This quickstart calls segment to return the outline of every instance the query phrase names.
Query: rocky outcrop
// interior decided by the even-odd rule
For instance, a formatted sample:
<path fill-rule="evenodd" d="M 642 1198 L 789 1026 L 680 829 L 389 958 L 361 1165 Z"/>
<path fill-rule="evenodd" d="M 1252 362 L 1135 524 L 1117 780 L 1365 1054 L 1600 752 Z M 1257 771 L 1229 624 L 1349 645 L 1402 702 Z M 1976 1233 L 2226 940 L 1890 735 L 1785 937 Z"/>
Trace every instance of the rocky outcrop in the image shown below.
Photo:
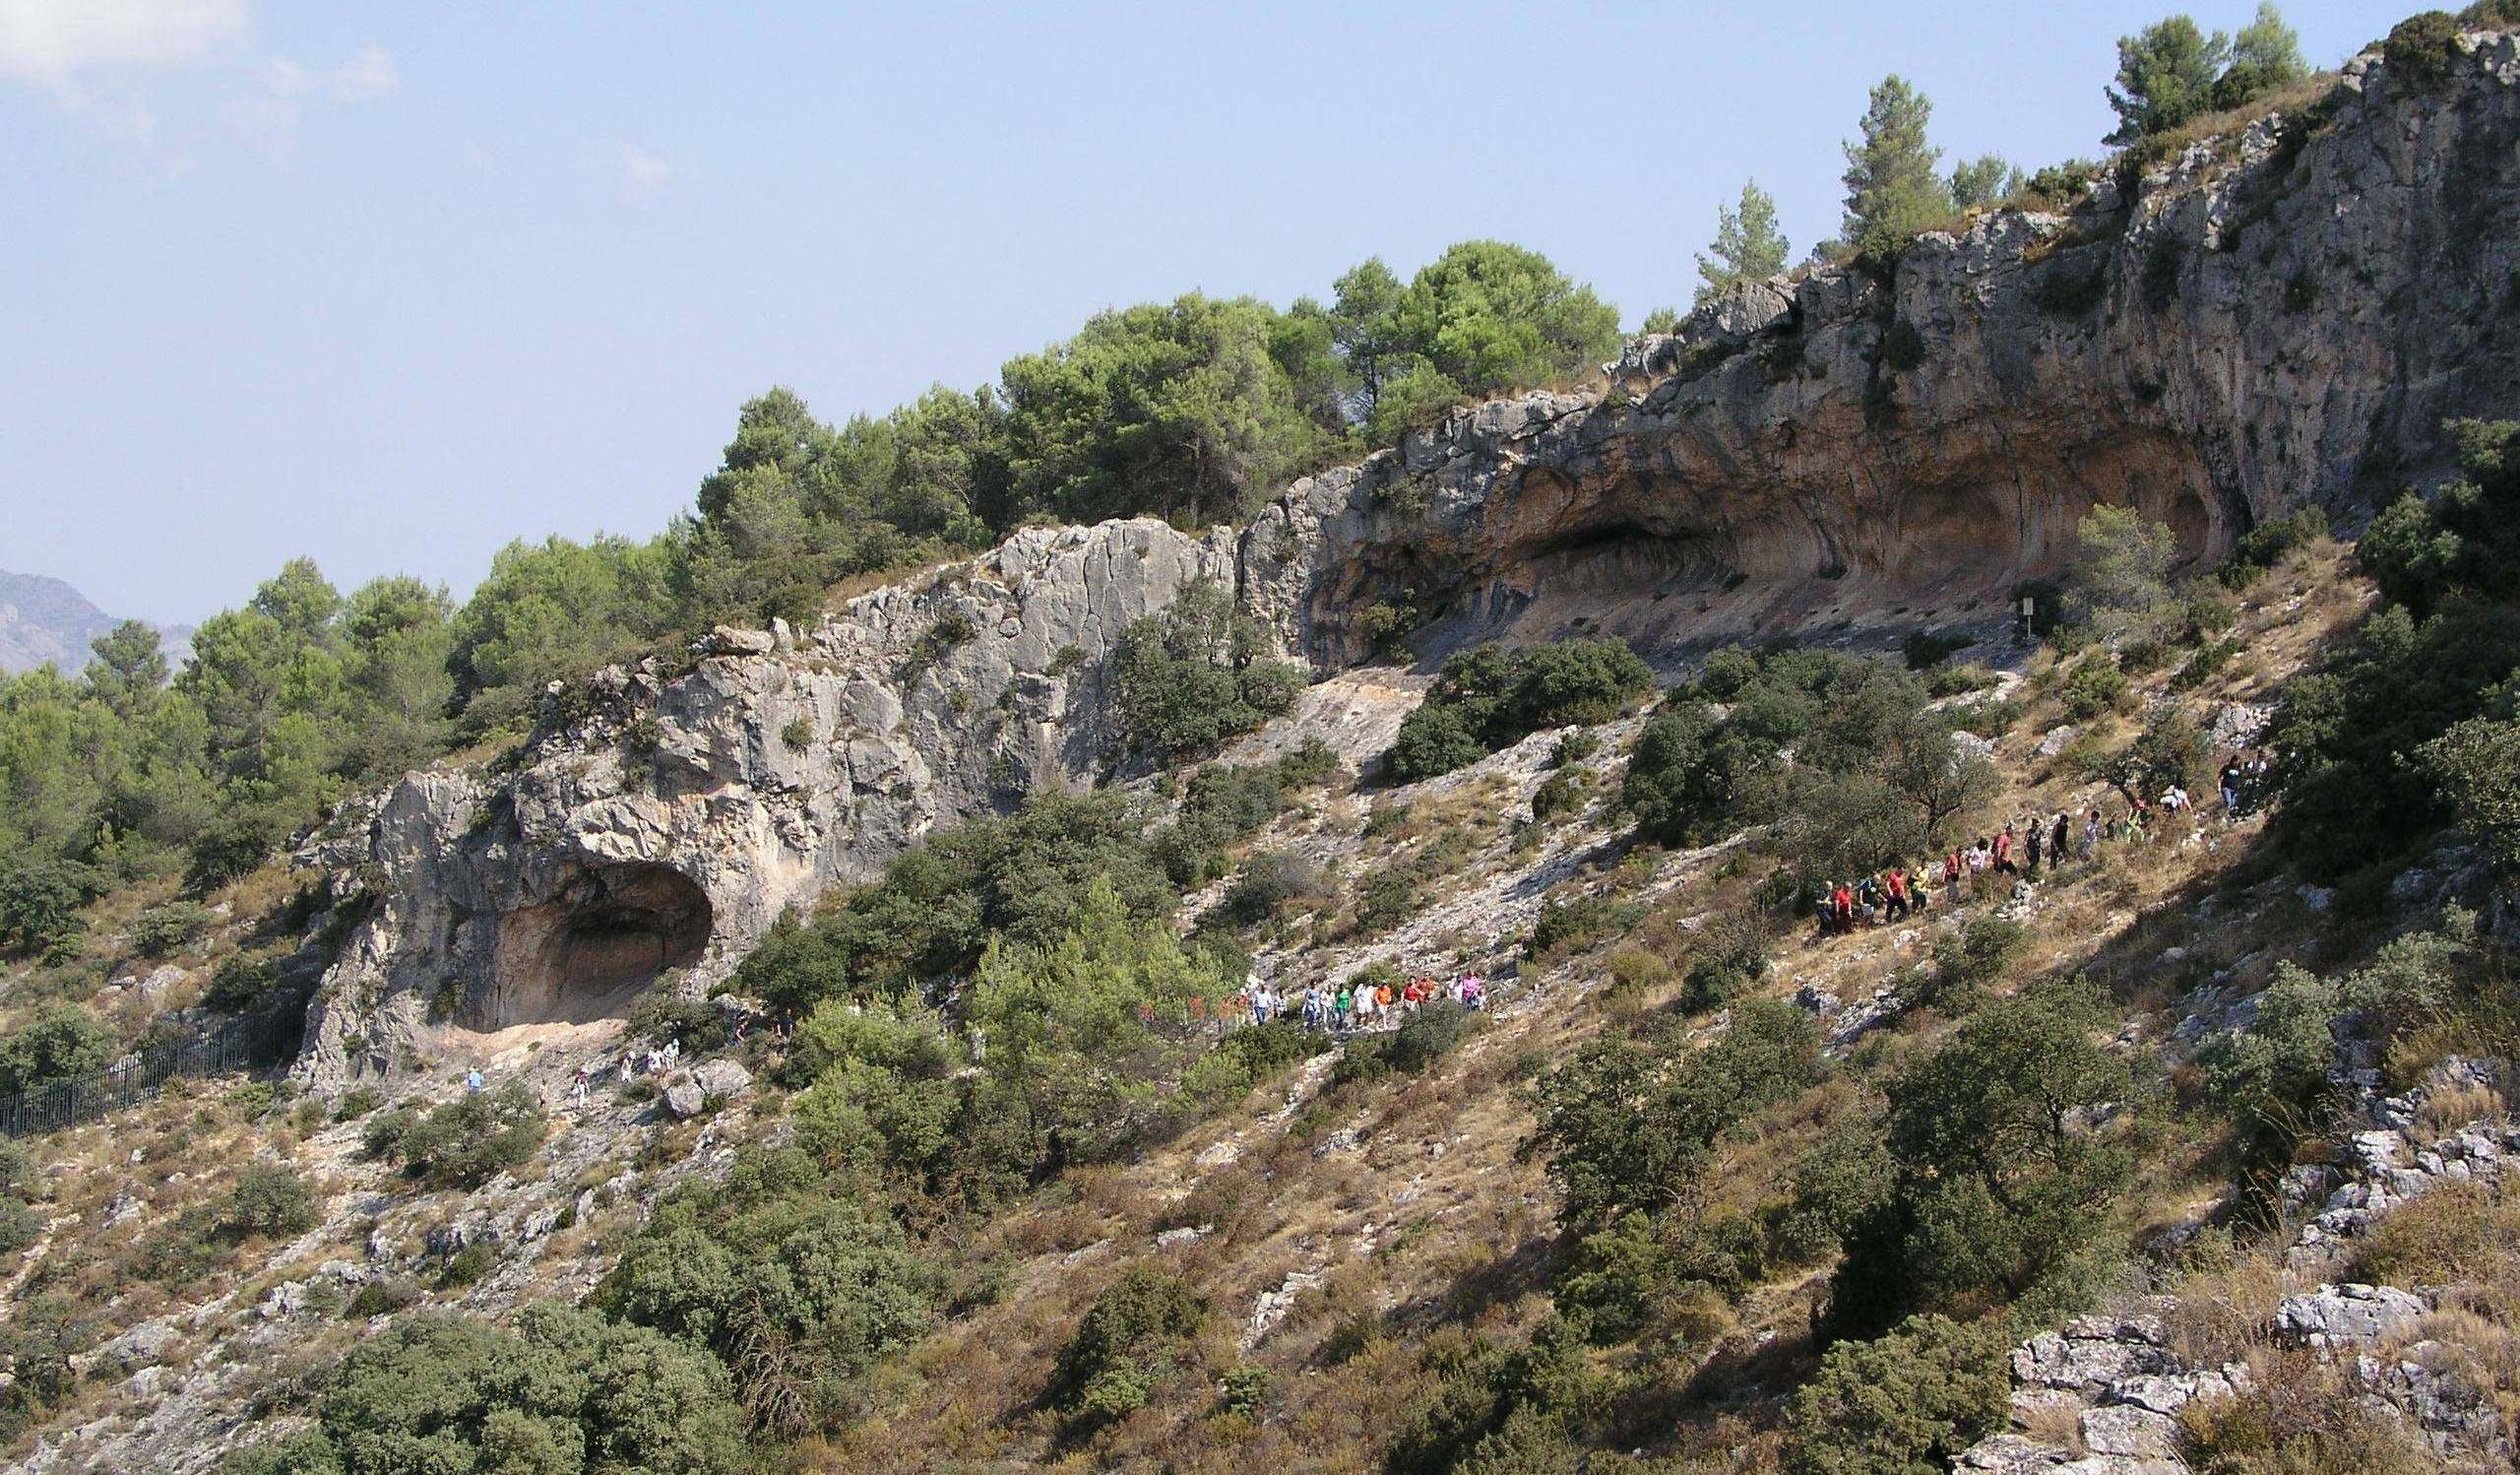
<path fill-rule="evenodd" d="M 1363 463 L 1300 482 L 1258 522 L 1267 556 L 1247 554 L 1248 586 L 1325 667 L 1363 655 L 1376 603 L 1436 617 L 1440 639 L 1476 632 L 1544 637 L 1596 625 L 1659 646 L 1857 616 L 1942 623 L 1986 612 L 2021 581 L 2058 572 L 2082 513 L 2096 501 L 2132 502 L 2207 552 L 2267 516 L 2312 501 L 2355 523 L 2374 497 L 2443 465 L 2445 416 L 2511 414 L 2520 386 L 2520 41 L 2502 34 L 2466 37 L 2467 61 L 2438 92 L 2414 96 L 2370 57 L 2356 59 L 2327 102 L 2193 149 L 2142 178 L 2107 179 L 2069 215 L 1999 213 L 1915 242 L 1886 276 L 1840 268 L 1750 286 L 1696 312 L 1676 335 L 1640 339 L 1611 366 L 1612 388 L 1482 404 Z"/>
<path fill-rule="evenodd" d="M 1020 534 L 981 559 L 848 602 L 810 632 L 719 632 L 680 673 L 651 663 L 599 673 L 587 693 L 553 693 L 585 710 L 546 725 L 509 772 L 421 771 L 339 821 L 301 859 L 356 880 L 356 923 L 311 1006 L 301 1076 L 321 1088 L 394 1068 L 404 1048 L 438 1023 L 478 1030 L 617 1015 L 636 992 L 675 969 L 697 987 L 730 967 L 788 907 L 808 904 L 833 883 L 867 878 L 924 830 L 1093 776 L 1112 748 L 1101 662 L 1129 621 L 1165 607 L 1195 578 L 1234 579 L 1232 536 L 1190 537 L 1152 519 Z"/>
<path fill-rule="evenodd" d="M 2165 1324 L 2179 1312 L 2175 1298 L 2155 1297 L 2119 1315 L 2082 1317 L 2024 1342 L 2012 1354 L 2012 1429 L 1966 1451 L 1954 1468 L 1993 1475 L 2068 1470 L 2084 1475 L 2174 1475 L 2186 1467 L 2178 1458 L 2176 1414 L 2191 1401 L 2247 1392 L 2251 1382 L 2246 1365 L 2189 1368 L 2174 1355 Z M 2396 1414 L 2444 1457 L 2511 1460 L 2511 1432 L 2449 1348 L 2420 1333 L 2446 1298 L 2432 1290 L 2324 1280 L 2280 1300 L 2264 1323 L 2271 1340 L 2343 1366 L 2376 1410 Z M 2447 1183 L 2497 1180 L 2520 1143 L 2520 1127 L 2485 1118 L 2417 1149 L 2393 1126 L 2361 1131 L 2348 1136 L 2344 1176 L 2319 1214 L 2297 1232 L 2286 1262 L 2298 1270 L 2329 1267 L 2387 1212 Z M 2428 1100 L 2471 1098 L 2461 1094 L 2504 1078 L 2504 1062 L 2451 1057 L 2407 1095 L 2374 1103 L 2378 1119 L 2413 1123 Z M 2073 1428 L 2074 1447 L 2040 1441 L 2029 1430 Z M 2294 1186 L 2294 1198 L 2314 1198 L 2326 1181 L 2315 1178 Z"/>
<path fill-rule="evenodd" d="M 2475 35 L 2449 81 L 2418 97 L 2360 58 L 2325 103 L 2191 150 L 2144 177 L 2107 178 L 2068 214 L 2000 213 L 1918 241 L 1886 273 L 1833 267 L 1744 288 L 1626 351 L 1601 388 L 1533 394 L 1466 409 L 1361 463 L 1301 480 L 1244 526 L 1192 537 L 1151 520 L 1021 533 L 982 558 L 849 602 L 808 631 L 720 631 L 684 670 L 648 663 L 555 697 L 541 732 L 509 771 L 419 773 L 350 813 L 305 855 L 357 900 L 337 918 L 346 943 L 311 1004 L 303 1077 L 321 1087 L 390 1067 L 436 1023 L 478 1029 L 605 1016 L 663 974 L 704 983 L 732 964 L 784 910 L 878 868 L 924 830 L 1097 774 L 1112 748 L 1100 669 L 1120 629 L 1201 576 L 1222 580 L 1278 646 L 1326 675 L 1363 661 L 1396 621 L 1430 656 L 1467 639 L 1614 630 L 1668 663 L 1717 640 L 1861 620 L 1887 638 L 1906 625 L 1999 625 L 2017 585 L 2060 571 L 2080 514 L 2098 501 L 2133 502 L 2208 555 L 2259 519 L 2307 501 L 2353 517 L 2378 492 L 2444 461 L 2443 417 L 2508 411 L 2520 398 L 2520 40 Z"/>

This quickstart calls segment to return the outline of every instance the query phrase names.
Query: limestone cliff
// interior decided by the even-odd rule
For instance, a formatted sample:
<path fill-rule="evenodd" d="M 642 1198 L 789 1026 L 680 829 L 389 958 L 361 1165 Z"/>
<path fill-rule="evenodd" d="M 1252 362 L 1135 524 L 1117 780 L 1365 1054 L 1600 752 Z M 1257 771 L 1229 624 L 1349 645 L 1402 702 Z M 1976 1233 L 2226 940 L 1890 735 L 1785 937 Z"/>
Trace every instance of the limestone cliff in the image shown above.
<path fill-rule="evenodd" d="M 1360 464 L 1297 481 L 1247 526 L 1192 537 L 1150 520 L 1022 534 L 976 561 L 847 603 L 806 632 L 722 632 L 687 671 L 609 671 L 574 711 L 559 703 L 509 771 L 419 773 L 340 820 L 305 859 L 360 878 L 360 916 L 311 1006 L 304 1076 L 321 1086 L 386 1068 L 435 1021 L 475 1029 L 604 1015 L 669 968 L 702 984 L 731 965 L 786 908 L 878 868 L 924 829 L 1096 775 L 1111 757 L 1101 663 L 1124 624 L 1211 576 L 1319 675 L 1364 661 L 1395 617 L 1427 655 L 1468 639 L 1612 629 L 1667 657 L 1721 638 L 1859 619 L 1881 626 L 1989 619 L 2022 582 L 2061 571 L 2079 515 L 2099 501 L 2132 501 L 2206 555 L 2271 513 L 2313 502 L 2352 520 L 2383 493 L 2441 465 L 2444 417 L 2511 413 L 2520 393 L 2520 42 L 2477 35 L 2448 83 L 2416 96 L 2359 58 L 2325 101 L 2190 150 L 2153 173 L 2104 180 L 2068 214 L 1998 213 L 1917 242 L 1886 275 L 1833 268 L 1747 288 L 1696 313 L 1677 334 L 1633 343 L 1596 390 L 1536 394 L 1467 409 Z"/>

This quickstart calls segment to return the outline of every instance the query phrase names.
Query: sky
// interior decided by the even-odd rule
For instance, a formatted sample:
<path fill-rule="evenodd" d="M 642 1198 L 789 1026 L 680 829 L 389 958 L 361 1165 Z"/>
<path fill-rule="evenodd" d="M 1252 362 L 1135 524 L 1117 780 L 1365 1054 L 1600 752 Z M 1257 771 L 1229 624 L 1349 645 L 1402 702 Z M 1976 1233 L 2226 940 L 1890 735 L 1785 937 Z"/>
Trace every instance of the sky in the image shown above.
<path fill-rule="evenodd" d="M 113 614 L 186 623 L 241 601 L 289 555 L 310 554 L 341 587 L 404 571 L 467 592 L 513 538 L 653 534 L 689 502 L 748 397 L 785 383 L 829 420 L 885 410 L 939 382 L 969 389 L 1104 308 L 1199 290 L 1290 302 L 1375 254 L 1406 275 L 1456 240 L 1497 236 L 1542 250 L 1637 321 L 1691 294 L 1694 259 L 1746 176 L 1773 192 L 1796 257 L 1838 225 L 1843 154 L 1871 85 L 1895 70 L 1927 92 L 1945 160 L 1995 150 L 2028 166 L 2101 153 L 2114 39 L 2165 13 L 2150 3 L 1472 4 L 961 5 L 284 4 L 274 0 L 0 0 L 0 568 L 64 577 Z M 2284 7 L 2314 65 L 2334 65 L 2416 6 L 2300 0 Z M 2254 0 L 2217 0 L 2191 10 L 2210 29 L 2244 25 Z"/>

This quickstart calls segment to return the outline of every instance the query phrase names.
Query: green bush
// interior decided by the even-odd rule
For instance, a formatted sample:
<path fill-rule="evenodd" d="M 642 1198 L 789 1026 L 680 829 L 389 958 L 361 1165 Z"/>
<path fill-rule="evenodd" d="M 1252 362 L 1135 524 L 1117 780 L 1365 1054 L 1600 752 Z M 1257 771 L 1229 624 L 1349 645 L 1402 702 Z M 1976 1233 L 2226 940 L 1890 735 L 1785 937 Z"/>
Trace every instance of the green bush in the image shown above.
<path fill-rule="evenodd" d="M 1268 1368 L 1246 1364 L 1228 1370 L 1221 1382 L 1222 1404 L 1228 1410 L 1255 1420 L 1259 1417 L 1273 1388 L 1274 1377 Z"/>
<path fill-rule="evenodd" d="M 1135 1411 L 1182 1349 L 1204 1328 L 1209 1313 L 1209 1301 L 1185 1281 L 1142 1264 L 1132 1268 L 1097 1298 L 1058 1355 L 1048 1401 L 1088 1427 Z"/>
<path fill-rule="evenodd" d="M 1115 717 L 1124 739 L 1136 749 L 1166 761 L 1212 749 L 1226 738 L 1251 730 L 1291 709 L 1306 680 L 1302 667 L 1261 659 L 1263 638 L 1257 624 L 1233 607 L 1231 594 L 1212 579 L 1200 579 L 1185 587 L 1162 616 L 1144 616 L 1125 627 L 1108 660 Z"/>
<path fill-rule="evenodd" d="M 1231 928 L 1250 928 L 1278 914 L 1292 899 L 1319 894 L 1320 878 L 1318 867 L 1307 858 L 1296 852 L 1271 852 L 1253 856 L 1211 913 L 1215 923 Z"/>
<path fill-rule="evenodd" d="M 139 955 L 149 958 L 161 958 L 189 944 L 201 936 L 215 919 L 208 908 L 199 903 L 180 900 L 145 909 L 133 924 L 130 934 L 132 946 Z"/>
<path fill-rule="evenodd" d="M 2097 653 L 2078 662 L 2066 678 L 2061 689 L 2064 714 L 2069 721 L 2084 722 L 2120 708 L 2126 701 L 2129 690 L 2129 680 L 2124 671 L 2105 653 Z"/>
<path fill-rule="evenodd" d="M 845 1181 L 830 1178 L 797 1149 L 745 1150 L 723 1184 L 685 1184 L 664 1194 L 591 1299 L 592 1305 L 629 1322 L 713 1351 L 731 1370 L 736 1401 L 757 1428 L 789 1439 L 838 1421 L 864 1403 L 864 1379 L 881 1360 L 908 1347 L 932 1329 L 944 1301 L 944 1274 L 919 1253 L 888 1212 L 849 1196 Z"/>
<path fill-rule="evenodd" d="M 2006 918 L 1987 916 L 1971 919 L 1959 931 L 1940 934 L 1933 943 L 1930 985 L 1914 1002 L 1951 1008 L 1967 1006 L 2002 977 L 2026 941 L 2026 930 L 2019 922 Z"/>
<path fill-rule="evenodd" d="M 255 1163 L 239 1169 L 232 1186 L 228 1206 L 219 1228 L 235 1239 L 258 1234 L 282 1239 L 300 1234 L 313 1227 L 317 1217 L 312 1193 L 302 1177 L 285 1165 Z"/>
<path fill-rule="evenodd" d="M 23 856 L 0 860 L 0 946 L 38 954 L 47 953 L 74 941 L 85 927 L 79 910 L 103 887 L 104 877 L 93 868 L 66 861 L 33 859 Z"/>
<path fill-rule="evenodd" d="M 1907 635 L 1902 641 L 1902 656 L 1909 670 L 1922 672 L 1941 666 L 1954 654 L 1973 645 L 1975 641 L 1966 636 L 1933 631 L 1918 630 Z"/>
<path fill-rule="evenodd" d="M 1351 1038 L 1331 1073 L 1334 1085 L 1380 1078 L 1395 1073 L 1415 1076 L 1459 1046 L 1476 1028 L 1477 1016 L 1463 1005 L 1446 999 L 1427 1003 L 1406 1017 L 1396 1030 Z"/>
<path fill-rule="evenodd" d="M 1621 639 L 1608 637 L 1512 649 L 1486 644 L 1450 657 L 1424 701 L 1405 719 L 1387 761 L 1395 779 L 1413 783 L 1448 772 L 1549 727 L 1594 725 L 1614 718 L 1652 688 L 1653 672 Z"/>
<path fill-rule="evenodd" d="M 1545 820 L 1560 814 L 1578 812 L 1583 808 L 1592 778 L 1590 771 L 1580 766 L 1570 766 L 1553 770 L 1536 789 L 1532 802 L 1532 812 L 1534 820 Z"/>
<path fill-rule="evenodd" d="M 27 1091 L 55 1081 L 101 1071 L 116 1055 L 116 1037 L 85 1007 L 55 999 L 36 1004 L 15 1031 L 0 1039 L 0 1094 Z"/>
<path fill-rule="evenodd" d="M 730 989 L 786 1007 L 808 1008 L 824 998 L 909 993 L 927 980 L 970 971 L 992 936 L 1030 944 L 1053 939 L 1068 929 L 1098 879 L 1110 885 L 1134 917 L 1168 915 L 1178 898 L 1141 817 L 1124 793 L 1106 792 L 1079 796 L 1047 791 L 1034 795 L 1017 815 L 979 818 L 932 835 L 895 860 L 878 882 L 856 889 L 806 925 L 784 919 L 732 974 Z"/>
<path fill-rule="evenodd" d="M 668 983 L 661 983 L 634 1002 L 624 1021 L 624 1037 L 660 1045 L 677 1041 L 685 1055 L 706 1055 L 725 1048 L 732 1036 L 725 1014 L 710 1003 L 681 996 Z"/>
<path fill-rule="evenodd" d="M 33 1244 L 44 1227 L 44 1216 L 27 1202 L 14 1196 L 0 1194 L 0 1255 L 13 1255 Z"/>
<path fill-rule="evenodd" d="M 1939 1316 L 1922 1316 L 1874 1341 L 1841 1343 L 1828 1351 L 1815 1375 L 1793 1398 L 1785 1421 L 1793 1433 L 1786 1467 L 1796 1475 L 1941 1475 L 1957 1455 L 2003 1427 L 2009 1408 L 2008 1339 L 1997 1324 L 1964 1325 Z"/>
<path fill-rule="evenodd" d="M 641 1327 L 610 1323 L 590 1313 L 545 1303 L 526 1308 L 514 1332 L 477 1319 L 435 1311 L 400 1317 L 382 1334 L 357 1346 L 321 1381 L 313 1430 L 273 1449 L 247 1449 L 221 1468 L 229 1475 L 407 1475 L 416 1471 L 532 1471 L 538 1475 L 580 1475 L 633 1469 L 663 1475 L 736 1475 L 752 1466 L 724 1373 L 709 1355 Z"/>
<path fill-rule="evenodd" d="M 1971 1015 L 1945 1044 L 1908 1063 L 1890 1083 L 1885 1144 L 1897 1171 L 1897 1191 L 1852 1231 L 1835 1277 L 1824 1330 L 1833 1336 L 1875 1337 L 1912 1312 L 1959 1311 L 2023 1296 L 2077 1273 L 2105 1225 L 2105 1212 L 2131 1171 L 2132 1161 L 2121 1139 L 2078 1125 L 2081 1116 L 2128 1100 L 2134 1088 L 2127 1063 L 2094 1041 L 2094 1019 L 2086 1001 L 2053 988 L 1987 1003 Z"/>
<path fill-rule="evenodd" d="M 1729 913 L 1708 929 L 1700 945 L 1692 955 L 1685 976 L 1685 1007 L 1694 1014 L 1719 1009 L 1766 976 L 1769 966 L 1767 953 L 1772 937 L 1764 917 L 1754 909 L 1741 909 Z"/>
<path fill-rule="evenodd" d="M 1565 1196 L 1560 1221 L 1569 1228 L 1600 1228 L 1631 1209 L 1650 1212 L 1690 1197 L 1721 1134 L 1745 1118 L 1817 1082 L 1823 1073 L 1817 1028 L 1804 1012 L 1779 999 L 1748 999 L 1734 1006 L 1730 1028 L 1712 1045 L 1699 1050 L 1688 1041 L 1685 1021 L 1664 1017 L 1634 1035 L 1596 1040 L 1536 1082 L 1529 1093 L 1539 1122 L 1530 1146 L 1547 1160 L 1548 1173 Z"/>
<path fill-rule="evenodd" d="M 2432 10 L 2413 15 L 2397 23 L 2382 43 L 2382 58 L 2390 79 L 2417 95 L 2437 88 L 2449 77 L 2458 60 L 2459 21 L 2447 12 Z"/>
<path fill-rule="evenodd" d="M 2293 551 L 2328 535 L 2328 522 L 2323 509 L 2313 505 L 2257 525 L 2241 536 L 2216 574 L 2219 580 L 2230 589 L 2243 589 L 2258 580 Z"/>
<path fill-rule="evenodd" d="M 274 956 L 239 953 L 223 959 L 215 971 L 203 998 L 204 1005 L 221 1012 L 238 1013 L 250 1011 L 263 1002 L 279 978 L 279 960 Z"/>
<path fill-rule="evenodd" d="M 361 1135 L 364 1149 L 370 1158 L 402 1164 L 407 1175 L 432 1187 L 476 1188 L 499 1173 L 518 1168 L 531 1159 L 547 1134 L 547 1124 L 534 1093 L 521 1082 L 511 1080 L 484 1092 L 472 1093 L 429 1110 L 406 1106 L 371 1119 Z"/>

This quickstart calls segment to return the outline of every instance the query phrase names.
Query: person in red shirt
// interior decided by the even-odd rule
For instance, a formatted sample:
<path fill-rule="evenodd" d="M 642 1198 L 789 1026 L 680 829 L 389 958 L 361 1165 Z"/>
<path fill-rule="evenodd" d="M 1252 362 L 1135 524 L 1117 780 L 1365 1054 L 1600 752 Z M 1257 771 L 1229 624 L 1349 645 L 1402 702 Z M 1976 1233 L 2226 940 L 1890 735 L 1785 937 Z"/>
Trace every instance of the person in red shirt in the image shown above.
<path fill-rule="evenodd" d="M 2018 874 L 2018 868 L 2012 859 L 2015 838 L 2014 827 L 2008 823 L 2004 829 L 1995 836 L 1993 843 L 1993 869 L 1999 873 Z"/>
<path fill-rule="evenodd" d="M 1854 894 L 1852 888 L 1842 881 L 1835 889 L 1832 895 L 1832 908 L 1839 931 L 1852 931 L 1854 920 Z"/>
<path fill-rule="evenodd" d="M 1911 913 L 1908 878 L 1900 866 L 1894 865 L 1885 872 L 1884 881 L 1887 915 L 1893 920 L 1905 920 Z"/>

